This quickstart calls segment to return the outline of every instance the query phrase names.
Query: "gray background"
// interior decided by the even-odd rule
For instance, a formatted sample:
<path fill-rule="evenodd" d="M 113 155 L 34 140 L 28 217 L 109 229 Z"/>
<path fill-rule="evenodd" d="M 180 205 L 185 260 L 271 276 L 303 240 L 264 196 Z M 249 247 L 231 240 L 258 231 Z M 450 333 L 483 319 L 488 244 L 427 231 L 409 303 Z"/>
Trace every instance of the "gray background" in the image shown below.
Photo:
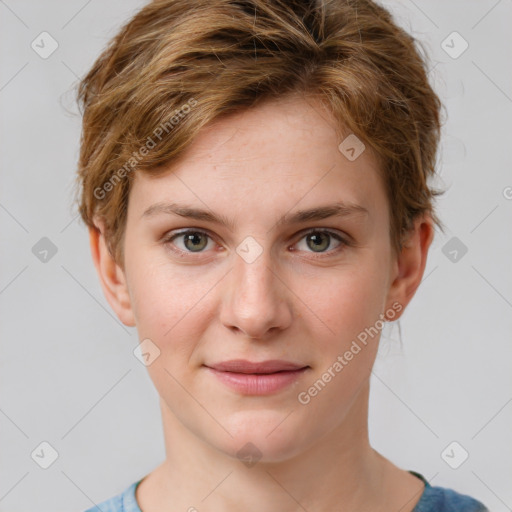
<path fill-rule="evenodd" d="M 136 330 L 120 324 L 103 296 L 90 255 L 87 233 L 72 206 L 74 175 L 78 153 L 80 123 L 72 89 L 116 31 L 144 2 L 133 0 L 74 0 L 70 1 L 0 0 L 0 161 L 1 175 L 0 204 L 1 250 L 0 259 L 1 363 L 0 374 L 0 511 L 81 511 L 120 492 L 164 460 L 164 446 L 157 396 L 144 366 L 132 355 L 138 341 Z M 398 340 L 398 326 L 391 323 L 384 332 L 372 380 L 370 411 L 370 437 L 374 447 L 401 467 L 421 472 L 434 485 L 450 487 L 480 499 L 494 511 L 512 510 L 512 342 L 512 286 L 511 257 L 512 179 L 510 154 L 512 102 L 511 30 L 512 6 L 511 0 L 453 1 L 404 0 L 385 3 L 404 27 L 425 43 L 431 59 L 430 77 L 448 110 L 439 162 L 440 186 L 449 190 L 438 202 L 438 211 L 447 228 L 446 235 L 438 232 L 430 252 L 424 280 L 401 320 L 403 349 Z M 45 60 L 30 47 L 42 31 L 48 31 L 60 46 Z M 470 44 L 459 58 L 449 57 L 440 44 L 455 30 Z M 42 262 L 32 249 L 45 236 L 58 250 Z M 46 440 L 59 454 L 48 470 L 39 466 L 50 451 L 38 447 Z M 460 462 L 462 448 L 470 455 L 456 470 L 446 464 Z M 460 444 L 446 456 L 441 455 L 453 440 Z M 461 41 L 448 41 L 458 51 Z M 43 455 L 30 457 L 34 450 Z"/>

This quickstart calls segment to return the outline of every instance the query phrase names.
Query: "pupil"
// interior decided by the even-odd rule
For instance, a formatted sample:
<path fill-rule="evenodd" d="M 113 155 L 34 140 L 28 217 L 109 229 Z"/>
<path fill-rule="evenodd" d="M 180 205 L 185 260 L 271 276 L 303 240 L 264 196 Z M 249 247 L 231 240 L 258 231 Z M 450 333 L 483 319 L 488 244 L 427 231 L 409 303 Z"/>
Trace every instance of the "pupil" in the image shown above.
<path fill-rule="evenodd" d="M 200 233 L 194 232 L 196 233 L 191 233 L 187 235 L 186 236 L 185 240 L 185 244 L 188 249 L 198 248 L 199 246 L 199 249 L 204 248 L 202 247 L 197 245 L 198 238 L 199 238 L 203 235 Z M 188 243 L 189 242 L 190 242 L 193 241 L 193 245 L 190 247 Z"/>
<path fill-rule="evenodd" d="M 320 239 L 321 237 L 325 237 L 326 240 L 327 238 L 325 234 L 312 234 L 314 235 L 310 235 L 310 240 L 313 240 L 315 247 L 317 247 L 318 248 L 321 244 L 322 246 L 322 242 Z M 329 245 L 329 243 L 327 243 L 327 247 L 324 247 L 325 250 Z"/>

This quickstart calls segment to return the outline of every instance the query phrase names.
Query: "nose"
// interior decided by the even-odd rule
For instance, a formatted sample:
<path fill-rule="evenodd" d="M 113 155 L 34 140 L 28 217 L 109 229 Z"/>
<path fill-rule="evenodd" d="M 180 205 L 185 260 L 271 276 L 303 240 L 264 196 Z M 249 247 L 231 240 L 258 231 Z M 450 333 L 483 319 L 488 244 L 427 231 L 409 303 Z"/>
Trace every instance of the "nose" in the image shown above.
<path fill-rule="evenodd" d="M 293 320 L 293 295 L 283 274 L 272 261 L 269 249 L 264 247 L 263 251 L 255 261 L 249 262 L 237 254 L 234 255 L 233 267 L 224 284 L 222 305 L 220 315 L 221 322 L 230 330 L 239 332 L 251 339 L 264 339 L 288 327 Z"/>

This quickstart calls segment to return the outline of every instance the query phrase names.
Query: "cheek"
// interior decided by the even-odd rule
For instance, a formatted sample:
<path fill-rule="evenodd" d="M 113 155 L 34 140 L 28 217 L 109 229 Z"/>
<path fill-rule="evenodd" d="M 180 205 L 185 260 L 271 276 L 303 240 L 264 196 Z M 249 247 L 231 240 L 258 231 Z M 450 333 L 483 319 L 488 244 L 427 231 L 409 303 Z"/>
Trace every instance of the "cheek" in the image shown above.
<path fill-rule="evenodd" d="M 213 285 L 208 283 L 208 277 L 199 278 L 191 276 L 189 272 L 175 269 L 168 264 L 159 264 L 136 271 L 133 276 L 133 288 L 136 301 L 134 307 L 139 339 L 149 338 L 159 349 L 159 355 L 147 368 L 148 373 L 160 395 L 169 403 L 173 403 L 175 407 L 186 410 L 190 397 L 184 392 L 179 383 L 186 383 L 189 377 L 190 365 L 194 364 L 193 356 L 198 344 L 204 337 L 204 330 L 211 320 L 205 310 L 207 303 L 205 295 Z"/>
<path fill-rule="evenodd" d="M 130 255 L 129 264 L 130 287 L 133 293 L 133 306 L 136 318 L 141 326 L 155 325 L 162 318 L 162 312 L 167 310 L 169 315 L 175 310 L 172 306 L 172 301 L 177 301 L 176 290 L 182 290 L 178 275 L 171 276 L 164 263 L 155 259 L 151 255 L 151 251 L 140 248 L 135 248 Z"/>
<path fill-rule="evenodd" d="M 313 338 L 324 345 L 323 349 L 330 353 L 341 350 L 367 328 L 375 324 L 378 319 L 383 307 L 385 295 L 385 283 L 384 276 L 377 264 L 369 264 L 358 267 L 341 268 L 326 276 L 298 283 L 297 295 L 302 298 L 305 305 L 303 315 L 309 324 L 313 322 L 318 325 L 318 330 Z"/>
<path fill-rule="evenodd" d="M 379 339 L 383 324 L 379 316 L 382 311 L 385 293 L 385 276 L 376 258 L 373 264 L 363 265 L 359 268 L 342 269 L 329 279 L 322 280 L 323 285 L 310 290 L 302 287 L 301 296 L 308 297 L 307 303 L 315 313 L 307 323 L 309 335 L 315 346 L 314 353 L 317 365 L 313 376 L 297 392 L 297 400 L 302 411 L 305 431 L 309 429 L 325 432 L 335 427 L 347 412 L 364 384 L 368 381 L 377 352 Z M 324 421 L 321 426 L 316 425 L 315 418 L 323 417 Z M 320 326 L 324 335 L 315 334 L 316 326 Z M 315 328 L 311 327 L 315 322 Z"/>
<path fill-rule="evenodd" d="M 200 274 L 197 269 L 176 266 L 172 266 L 167 262 L 144 262 L 140 259 L 141 263 L 137 265 L 135 259 L 133 271 L 131 275 L 131 286 L 133 298 L 132 304 L 140 338 L 149 338 L 153 340 L 164 354 L 170 352 L 179 359 L 192 352 L 194 346 L 193 339 L 200 339 L 201 333 L 210 320 L 211 312 L 206 311 L 208 300 L 208 291 L 214 287 L 216 281 L 213 275 L 210 279 L 207 274 Z"/>

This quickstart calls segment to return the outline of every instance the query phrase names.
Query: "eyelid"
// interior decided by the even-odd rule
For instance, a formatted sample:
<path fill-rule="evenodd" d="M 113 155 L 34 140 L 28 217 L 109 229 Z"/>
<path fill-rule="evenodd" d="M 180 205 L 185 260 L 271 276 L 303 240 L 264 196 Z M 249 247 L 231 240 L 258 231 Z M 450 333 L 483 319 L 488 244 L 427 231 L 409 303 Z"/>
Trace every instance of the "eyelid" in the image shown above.
<path fill-rule="evenodd" d="M 349 235 L 334 229 L 330 228 L 317 227 L 313 227 L 297 232 L 296 236 L 301 238 L 310 233 L 315 233 L 319 232 L 322 233 L 326 233 L 334 235 L 340 238 L 344 242 L 348 244 L 350 240 Z"/>
<path fill-rule="evenodd" d="M 332 238 L 333 238 L 339 242 L 339 246 L 324 252 L 315 253 L 314 251 L 308 251 L 308 259 L 322 259 L 336 256 L 346 248 L 353 245 L 351 238 L 347 235 L 342 235 L 336 230 L 328 228 L 316 227 L 312 228 L 309 228 L 299 232 L 293 245 L 297 244 L 300 241 L 306 236 L 311 233 L 327 233 Z"/>
<path fill-rule="evenodd" d="M 339 246 L 324 253 L 316 253 L 312 251 L 309 253 L 315 258 L 327 257 L 336 253 L 343 249 L 343 247 L 352 245 L 352 238 L 346 234 L 341 234 L 336 230 L 330 228 L 316 227 L 311 227 L 300 231 L 294 235 L 295 241 L 293 245 L 297 244 L 301 240 L 310 233 L 326 233 L 340 242 Z M 208 229 L 190 227 L 166 232 L 161 238 L 163 244 L 166 245 L 173 242 L 172 241 L 176 238 L 191 232 L 198 232 L 207 235 L 210 239 L 216 243 L 216 236 L 211 233 Z M 192 252 L 184 251 L 180 249 L 176 248 L 172 250 L 179 252 L 178 253 L 190 255 L 197 254 L 204 254 L 201 251 L 196 253 Z"/>

